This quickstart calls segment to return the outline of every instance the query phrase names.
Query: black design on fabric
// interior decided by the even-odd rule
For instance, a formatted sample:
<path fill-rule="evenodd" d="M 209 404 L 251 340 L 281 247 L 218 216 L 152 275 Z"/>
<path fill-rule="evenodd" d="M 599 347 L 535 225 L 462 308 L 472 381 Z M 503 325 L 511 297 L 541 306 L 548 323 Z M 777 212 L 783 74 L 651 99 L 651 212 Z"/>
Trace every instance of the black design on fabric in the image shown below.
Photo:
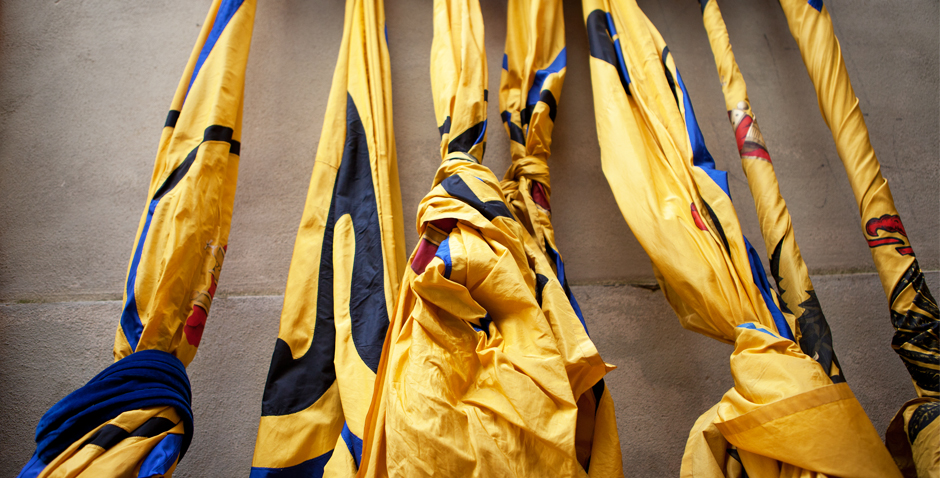
<path fill-rule="evenodd" d="M 922 430 L 936 420 L 940 414 L 940 402 L 933 401 L 925 403 L 916 408 L 908 423 L 908 437 L 911 444 L 915 442 L 916 438 Z"/>
<path fill-rule="evenodd" d="M 130 433 L 118 426 L 111 424 L 107 424 L 96 432 L 88 439 L 84 442 L 80 448 L 89 445 L 93 445 L 98 446 L 106 450 L 108 450 L 129 436 L 130 436 Z"/>
<path fill-rule="evenodd" d="M 504 111 L 501 115 L 503 122 L 506 123 L 509 131 L 510 139 L 520 144 L 525 145 L 525 135 L 523 131 L 519 126 L 512 122 L 511 117 L 511 113 L 508 111 Z"/>
<path fill-rule="evenodd" d="M 823 313 L 816 294 L 814 290 L 807 290 L 808 299 L 797 305 L 804 310 L 800 317 L 796 319 L 801 335 L 799 342 L 800 347 L 803 353 L 817 360 L 835 384 L 845 382 L 845 378 L 834 351 L 831 330 Z M 778 296 L 781 311 L 786 313 L 793 314 L 783 297 L 785 290 L 782 286 L 782 279 L 779 268 L 781 258 L 783 238 L 777 244 L 770 258 L 770 271 L 779 292 Z M 839 371 L 838 375 L 831 375 L 833 365 L 837 366 Z"/>
<path fill-rule="evenodd" d="M 216 125 L 211 125 L 205 129 L 203 141 L 192 150 L 187 156 L 170 174 L 154 195 L 152 200 L 159 200 L 176 186 L 185 176 L 195 161 L 200 147 L 204 143 L 210 141 L 219 141 L 229 143 L 230 147 L 229 152 L 236 155 L 240 155 L 240 143 L 232 139 L 234 132 L 232 128 Z"/>
<path fill-rule="evenodd" d="M 539 102 L 545 103 L 549 109 L 549 116 L 554 123 L 557 113 L 557 102 L 552 92 L 547 89 L 545 89 L 540 92 Z M 527 125 L 530 123 L 532 115 L 537 104 L 537 103 L 526 106 L 520 113 L 521 121 L 523 125 Z"/>
<path fill-rule="evenodd" d="M 938 343 L 938 328 L 940 328 L 940 313 L 936 302 L 927 287 L 923 274 L 915 260 L 893 288 L 891 295 L 891 303 L 893 307 L 905 289 L 910 286 L 915 292 L 912 307 L 902 314 L 892 308 L 891 312 L 892 325 L 897 329 L 892 341 L 892 346 L 901 358 L 915 382 L 921 389 L 936 392 L 940 391 L 940 372 L 922 366 L 916 362 L 929 363 L 937 363 L 940 347 Z M 920 350 L 910 350 L 911 346 Z"/>
<path fill-rule="evenodd" d="M 334 231 L 337 220 L 347 214 L 352 220 L 355 237 L 355 253 L 353 264 L 349 306 L 352 338 L 360 358 L 373 372 L 377 370 L 389 321 L 385 300 L 383 258 L 381 244 L 381 234 L 366 135 L 359 115 L 351 96 L 347 95 L 347 128 L 343 156 L 337 175 L 323 239 L 318 279 L 317 302 L 317 315 L 311 343 L 306 353 L 298 359 L 293 359 L 290 347 L 281 339 L 277 340 L 265 388 L 262 406 L 262 415 L 284 415 L 304 410 L 316 402 L 337 379 L 333 362 L 335 351 L 335 334 L 333 284 L 334 275 L 333 256 Z"/>
<path fill-rule="evenodd" d="M 168 127 L 175 128 L 175 127 L 180 116 L 180 111 L 174 110 L 170 110 L 167 116 L 164 127 Z"/>
<path fill-rule="evenodd" d="M 503 201 L 499 200 L 487 201 L 481 201 L 459 175 L 452 175 L 441 182 L 442 186 L 447 193 L 469 205 L 478 211 L 487 219 L 492 221 L 497 217 L 506 217 L 510 219 L 514 219 L 510 211 Z"/>
<path fill-rule="evenodd" d="M 676 83 L 671 72 L 666 63 L 667 56 L 669 55 L 669 51 L 668 46 L 665 46 L 662 53 L 662 62 L 666 78 L 676 102 L 678 106 L 682 107 L 679 101 L 676 89 Z"/>
<path fill-rule="evenodd" d="M 541 274 L 536 274 L 536 299 L 539 307 L 542 307 L 542 296 L 544 288 L 550 280 L 547 277 Z"/>
<path fill-rule="evenodd" d="M 617 71 L 621 81 L 624 91 L 629 95 L 631 94 L 628 87 L 628 83 L 621 70 L 619 61 L 614 44 L 611 33 L 608 28 L 607 19 L 607 13 L 600 9 L 591 12 L 586 21 L 590 52 L 591 56 L 606 62 L 614 66 Z"/>
<path fill-rule="evenodd" d="M 451 119 L 449 115 L 448 117 L 446 117 L 444 123 L 439 127 L 439 131 L 441 138 L 445 134 L 450 133 Z"/>
<path fill-rule="evenodd" d="M 703 201 L 703 203 L 711 219 L 713 224 L 721 239 L 725 248 L 730 256 L 730 246 L 722 226 L 717 216 L 709 204 Z"/>
<path fill-rule="evenodd" d="M 448 153 L 459 152 L 469 153 L 470 149 L 477 143 L 476 140 L 486 128 L 486 121 L 484 120 L 472 126 L 451 140 L 448 147 Z"/>

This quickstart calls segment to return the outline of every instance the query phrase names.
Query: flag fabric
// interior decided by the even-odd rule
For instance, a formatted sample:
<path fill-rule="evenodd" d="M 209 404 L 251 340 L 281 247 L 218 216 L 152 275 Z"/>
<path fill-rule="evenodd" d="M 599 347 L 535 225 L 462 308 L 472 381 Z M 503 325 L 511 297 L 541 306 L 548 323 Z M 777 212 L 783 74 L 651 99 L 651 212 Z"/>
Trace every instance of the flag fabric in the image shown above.
<path fill-rule="evenodd" d="M 699 130 L 687 91 L 665 42 L 634 0 L 584 0 L 583 5 L 589 43 L 597 128 L 603 167 L 624 218 L 651 259 L 659 283 L 684 327 L 734 345 L 730 363 L 736 386 L 698 420 L 690 435 L 682 465 L 682 476 L 846 476 L 869 477 L 900 476 L 880 438 L 846 383 L 835 383 L 819 363 L 805 354 L 795 342 L 794 327 L 783 314 L 757 255 L 743 235 L 730 198 L 726 173 L 717 169 Z"/>
<path fill-rule="evenodd" d="M 779 292 L 780 309 L 793 329 L 794 336 L 802 351 L 817 361 L 836 383 L 845 381 L 834 352 L 831 331 L 823 312 L 794 236 L 791 220 L 785 201 L 781 195 L 772 160 L 759 128 L 746 91 L 746 84 L 733 54 L 728 33 L 716 0 L 701 0 L 703 21 L 715 60 L 729 116 L 749 188 L 755 203 L 760 229 L 769 255 L 770 271 Z"/>
<path fill-rule="evenodd" d="M 792 34 L 798 45 L 809 75 L 815 87 L 821 112 L 831 131 L 858 205 L 863 233 L 867 241 L 890 307 L 892 325 L 897 330 L 891 345 L 901 358 L 911 375 L 918 398 L 904 405 L 889 428 L 887 441 L 897 461 L 907 476 L 936 476 L 940 471 L 940 421 L 936 420 L 940 412 L 940 347 L 938 343 L 940 311 L 927 286 L 896 208 L 887 182 L 881 174 L 880 166 L 871 144 L 863 116 L 849 78 L 828 10 L 821 0 L 779 0 Z"/>
<path fill-rule="evenodd" d="M 477 0 L 435 0 L 431 69 L 432 91 L 441 140 L 441 162 L 429 194 L 420 203 L 416 221 L 420 238 L 404 276 L 396 311 L 389 327 L 367 423 L 359 477 L 394 476 L 589 476 L 579 461 L 576 443 L 579 413 L 578 397 L 590 392 L 612 367 L 603 363 L 545 253 L 514 214 L 495 175 L 481 163 L 486 137 L 487 74 L 481 13 Z M 545 15 L 559 15 L 560 9 L 553 1 L 539 6 Z M 553 95 L 559 94 L 561 77 L 547 82 Z M 533 116 L 548 114 L 545 102 L 533 107 Z M 541 59 L 560 53 L 557 49 L 538 53 Z M 598 416 L 598 423 L 613 422 L 613 416 Z M 521 4 L 510 2 L 510 8 L 523 12 Z M 539 60 L 532 60 L 534 68 L 544 68 Z"/>
<path fill-rule="evenodd" d="M 255 477 L 355 477 L 360 463 L 365 420 L 388 326 L 396 301 L 405 258 L 401 204 L 392 117 L 391 83 L 383 0 L 347 0 L 344 31 L 309 189 L 290 267 L 278 335 L 264 391 L 261 416 L 250 476 Z"/>
<path fill-rule="evenodd" d="M 499 97 L 501 117 L 510 139 L 511 164 L 500 184 L 510 210 L 531 237 L 551 266 L 574 311 L 586 329 L 585 319 L 568 283 L 563 260 L 556 242 L 551 220 L 549 158 L 551 150 L 551 135 L 557 116 L 557 111 L 567 63 L 562 2 L 555 0 L 510 0 L 508 4 L 506 45 L 502 68 Z M 622 457 L 612 398 L 602 379 L 589 391 L 577 398 L 578 412 L 576 443 L 578 461 L 591 476 L 622 476 Z"/>
<path fill-rule="evenodd" d="M 140 221 L 127 275 L 123 309 L 115 339 L 114 354 L 116 362 L 83 386 L 54 405 L 42 418 L 37 428 L 37 451 L 19 475 L 23 478 L 54 476 L 85 477 L 114 476 L 170 476 L 187 449 L 193 434 L 190 387 L 185 368 L 196 353 L 218 280 L 228 239 L 240 152 L 244 77 L 254 20 L 255 0 L 214 0 L 175 95 L 162 133 L 145 210 Z"/>

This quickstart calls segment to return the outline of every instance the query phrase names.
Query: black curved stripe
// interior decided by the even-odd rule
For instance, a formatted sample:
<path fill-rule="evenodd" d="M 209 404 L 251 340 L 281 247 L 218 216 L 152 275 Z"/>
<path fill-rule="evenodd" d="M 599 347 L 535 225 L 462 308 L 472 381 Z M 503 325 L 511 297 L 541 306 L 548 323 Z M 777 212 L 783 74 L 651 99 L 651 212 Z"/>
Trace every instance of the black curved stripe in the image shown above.
<path fill-rule="evenodd" d="M 511 121 L 511 113 L 508 111 L 504 111 L 501 115 L 503 122 L 507 123 L 511 140 L 523 145 L 525 145 L 525 136 L 523 130 L 517 125 Z"/>
<path fill-rule="evenodd" d="M 180 116 L 180 111 L 174 110 L 170 110 L 167 116 L 164 127 L 168 127 L 175 128 L 175 127 Z"/>
<path fill-rule="evenodd" d="M 353 265 L 349 307 L 353 342 L 361 359 L 373 372 L 377 370 L 389 321 L 384 293 L 384 267 L 381 243 L 381 235 L 366 134 L 352 97 L 347 95 L 347 131 L 342 161 L 337 175 L 322 245 L 317 292 L 317 316 L 311 345 L 303 356 L 295 360 L 288 345 L 280 338 L 276 344 L 266 384 L 262 406 L 262 415 L 285 415 L 306 409 L 320 398 L 337 378 L 333 363 L 335 350 L 333 239 L 336 221 L 345 215 L 350 215 L 355 235 L 355 254 Z"/>
<path fill-rule="evenodd" d="M 489 201 L 485 202 L 479 199 L 459 175 L 453 175 L 440 182 L 444 189 L 448 194 L 460 200 L 474 208 L 486 218 L 491 221 L 498 217 L 505 217 L 514 219 L 510 211 L 503 201 L 499 200 Z"/>
<path fill-rule="evenodd" d="M 552 92 L 547 89 L 543 89 L 540 94 L 540 101 L 546 104 L 549 108 L 549 116 L 554 123 L 556 117 L 557 111 L 557 102 Z"/>
<path fill-rule="evenodd" d="M 709 204 L 703 201 L 703 205 L 704 204 L 720 237 L 727 252 L 730 254 L 730 246 L 722 226 L 717 216 Z"/>
<path fill-rule="evenodd" d="M 676 83 L 674 78 L 666 63 L 667 55 L 668 57 L 669 51 L 668 46 L 665 46 L 663 50 L 661 59 L 663 65 L 666 78 L 671 90 L 677 105 L 682 106 L 679 101 L 676 89 Z"/>
<path fill-rule="evenodd" d="M 107 450 L 111 448 L 118 443 L 128 437 L 131 434 L 119 426 L 108 424 L 100 429 L 82 444 L 82 447 L 89 445 L 95 445 Z"/>
<path fill-rule="evenodd" d="M 203 143 L 209 141 L 221 141 L 230 143 L 230 154 L 240 155 L 240 143 L 232 139 L 234 132 L 232 128 L 216 125 L 211 125 L 204 130 L 204 136 L 203 141 L 192 150 L 187 156 L 171 173 L 153 196 L 152 200 L 159 200 L 176 186 L 188 172 L 197 157 L 199 147 Z M 174 123 L 179 118 L 177 113 Z M 170 119 L 168 116 L 168 123 Z"/>
<path fill-rule="evenodd" d="M 537 302 L 540 307 L 542 306 L 542 298 L 544 287 L 548 284 L 549 280 L 547 277 L 541 274 L 536 274 L 536 298 Z"/>
<path fill-rule="evenodd" d="M 175 427 L 176 423 L 164 417 L 154 417 L 149 419 L 130 434 L 131 437 L 154 437 L 160 434 L 168 431 Z"/>
<path fill-rule="evenodd" d="M 444 123 L 439 127 L 439 131 L 441 138 L 445 134 L 450 133 L 451 119 L 449 115 L 448 117 L 446 117 Z"/>
<path fill-rule="evenodd" d="M 459 152 L 469 153 L 470 149 L 476 144 L 477 137 L 478 139 L 486 126 L 486 121 L 484 120 L 472 126 L 451 140 L 448 147 L 448 153 Z"/>
<path fill-rule="evenodd" d="M 624 90 L 629 96 L 631 94 L 628 87 L 628 83 L 623 75 L 612 37 L 607 24 L 607 13 L 600 8 L 591 12 L 586 21 L 586 27 L 588 35 L 590 54 L 593 57 L 599 59 L 608 63 L 615 67 Z"/>

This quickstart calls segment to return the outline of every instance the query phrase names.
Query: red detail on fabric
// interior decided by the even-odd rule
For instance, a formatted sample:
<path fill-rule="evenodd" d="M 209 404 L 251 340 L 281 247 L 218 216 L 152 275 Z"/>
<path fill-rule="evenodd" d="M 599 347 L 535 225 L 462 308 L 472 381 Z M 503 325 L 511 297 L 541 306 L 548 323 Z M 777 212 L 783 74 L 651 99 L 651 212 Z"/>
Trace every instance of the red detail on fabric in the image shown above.
<path fill-rule="evenodd" d="M 907 235 L 903 225 L 898 215 L 889 215 L 885 214 L 878 218 L 873 218 L 867 221 L 865 228 L 868 235 L 877 238 L 879 230 L 883 230 L 889 233 L 899 233 L 906 237 Z"/>
<path fill-rule="evenodd" d="M 735 133 L 737 145 L 739 152 L 742 151 L 745 141 L 746 137 L 753 122 L 753 119 L 749 115 L 745 115 L 744 117 L 736 128 Z"/>
<path fill-rule="evenodd" d="M 421 239 L 418 247 L 411 264 L 411 267 L 413 271 L 419 274 L 423 273 L 425 269 L 434 257 L 439 246 L 425 239 Z"/>
<path fill-rule="evenodd" d="M 184 328 L 184 332 L 189 343 L 194 346 L 198 346 L 201 340 L 208 312 L 199 305 L 195 305 L 191 314 L 187 319 Z"/>
<path fill-rule="evenodd" d="M 544 188 L 540 182 L 534 182 L 531 191 L 533 200 L 540 206 L 546 210 L 551 211 L 550 205 L 544 190 Z"/>
<path fill-rule="evenodd" d="M 766 161 L 772 163 L 769 153 L 764 147 L 757 143 L 749 141 L 745 141 L 743 149 L 739 150 L 741 156 L 751 157 L 755 157 Z"/>
<path fill-rule="evenodd" d="M 877 247 L 885 245 L 902 244 L 906 243 L 902 240 L 897 238 L 889 237 L 888 238 L 874 239 L 868 240 L 869 247 Z"/>
<path fill-rule="evenodd" d="M 909 246 L 905 247 L 899 247 L 895 249 L 902 255 L 912 255 L 913 257 L 914 253 L 912 247 Z"/>
<path fill-rule="evenodd" d="M 694 221 L 696 225 L 700 230 L 707 231 L 707 227 L 701 217 L 699 213 L 695 204 L 691 202 L 691 211 Z"/>
<path fill-rule="evenodd" d="M 442 231 L 448 233 L 456 227 L 457 220 L 452 218 L 446 218 L 433 221 L 430 223 Z"/>

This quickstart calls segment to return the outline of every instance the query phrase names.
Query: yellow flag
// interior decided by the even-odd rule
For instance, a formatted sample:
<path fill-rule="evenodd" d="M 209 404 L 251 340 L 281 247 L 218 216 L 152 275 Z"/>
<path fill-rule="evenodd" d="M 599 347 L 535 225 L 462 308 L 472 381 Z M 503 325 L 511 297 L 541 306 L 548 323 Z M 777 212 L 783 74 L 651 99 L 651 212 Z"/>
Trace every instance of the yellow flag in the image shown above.
<path fill-rule="evenodd" d="M 37 426 L 37 452 L 18 476 L 25 478 L 56 476 L 83 477 L 118 476 L 170 476 L 189 445 L 193 430 L 190 387 L 185 368 L 195 355 L 215 290 L 227 246 L 239 161 L 244 78 L 254 20 L 255 0 L 214 0 L 175 95 L 162 134 L 145 208 L 140 223 L 128 269 L 123 309 L 114 344 L 115 363 L 51 408 Z"/>
<path fill-rule="evenodd" d="M 581 310 L 568 284 L 563 260 L 556 242 L 551 221 L 549 158 L 552 132 L 555 122 L 567 63 L 562 5 L 558 0 L 511 0 L 508 5 L 506 48 L 502 66 L 499 101 L 502 121 L 510 137 L 511 165 L 500 185 L 510 209 L 551 265 L 582 325 L 586 326 Z M 579 416 L 576 437 L 578 461 L 591 476 L 623 476 L 622 459 L 612 397 L 602 380 L 577 399 Z"/>
<path fill-rule="evenodd" d="M 484 151 L 486 127 L 486 70 L 482 19 L 477 0 L 435 0 L 434 5 L 434 37 L 431 62 L 432 90 L 441 137 L 442 160 L 431 190 L 419 206 L 417 222 L 421 238 L 403 278 L 401 294 L 387 336 L 366 427 L 360 477 L 416 476 L 587 476 L 576 449 L 580 396 L 590 392 L 611 367 L 603 362 L 585 330 L 545 252 L 524 224 L 513 212 L 494 174 L 480 163 Z M 560 5 L 551 2 L 535 8 L 560 15 Z M 548 104 L 540 99 L 532 114 L 548 116 Z M 560 92 L 560 74 L 549 88 L 554 96 Z M 511 1 L 512 16 L 524 13 L 523 6 Z M 598 422 L 613 423 L 613 416 L 598 415 Z M 526 13 L 512 18 L 531 22 Z M 543 134 L 550 132 L 550 125 L 541 125 Z M 532 63 L 536 70 L 545 68 L 537 61 Z M 619 463 L 612 475 L 621 474 Z"/>
<path fill-rule="evenodd" d="M 392 118 L 391 80 L 382 0 L 347 0 L 343 38 L 303 215 L 296 241 L 285 293 L 279 333 L 265 387 L 259 428 L 250 477 L 325 476 L 355 476 L 361 459 L 364 426 L 388 324 L 395 305 L 405 257 L 401 205 Z"/>
<path fill-rule="evenodd" d="M 940 327 L 940 311 L 927 286 L 896 208 L 887 182 L 881 173 L 881 168 L 870 142 L 866 125 L 849 78 L 828 10 L 821 0 L 780 0 L 792 34 L 799 46 L 807 70 L 816 90 L 821 113 L 831 131 L 859 208 L 862 228 L 889 303 L 892 325 L 897 329 L 891 345 L 899 355 L 910 373 L 919 399 L 906 403 L 889 429 L 902 432 L 889 434 L 888 442 L 898 463 L 908 475 L 915 472 L 920 476 L 935 476 L 940 473 L 939 421 L 940 409 L 940 349 L 937 338 Z"/>
<path fill-rule="evenodd" d="M 684 83 L 663 38 L 633 0 L 584 0 L 583 5 L 590 46 L 595 110 L 603 167 L 623 216 L 651 259 L 661 287 L 684 327 L 735 345 L 730 367 L 736 385 L 695 425 L 683 461 L 683 476 L 767 476 L 900 476 L 880 438 L 846 384 L 834 384 L 820 364 L 802 352 L 763 271 L 759 258 L 743 235 L 729 195 L 726 173 L 716 169 L 699 130 Z"/>

